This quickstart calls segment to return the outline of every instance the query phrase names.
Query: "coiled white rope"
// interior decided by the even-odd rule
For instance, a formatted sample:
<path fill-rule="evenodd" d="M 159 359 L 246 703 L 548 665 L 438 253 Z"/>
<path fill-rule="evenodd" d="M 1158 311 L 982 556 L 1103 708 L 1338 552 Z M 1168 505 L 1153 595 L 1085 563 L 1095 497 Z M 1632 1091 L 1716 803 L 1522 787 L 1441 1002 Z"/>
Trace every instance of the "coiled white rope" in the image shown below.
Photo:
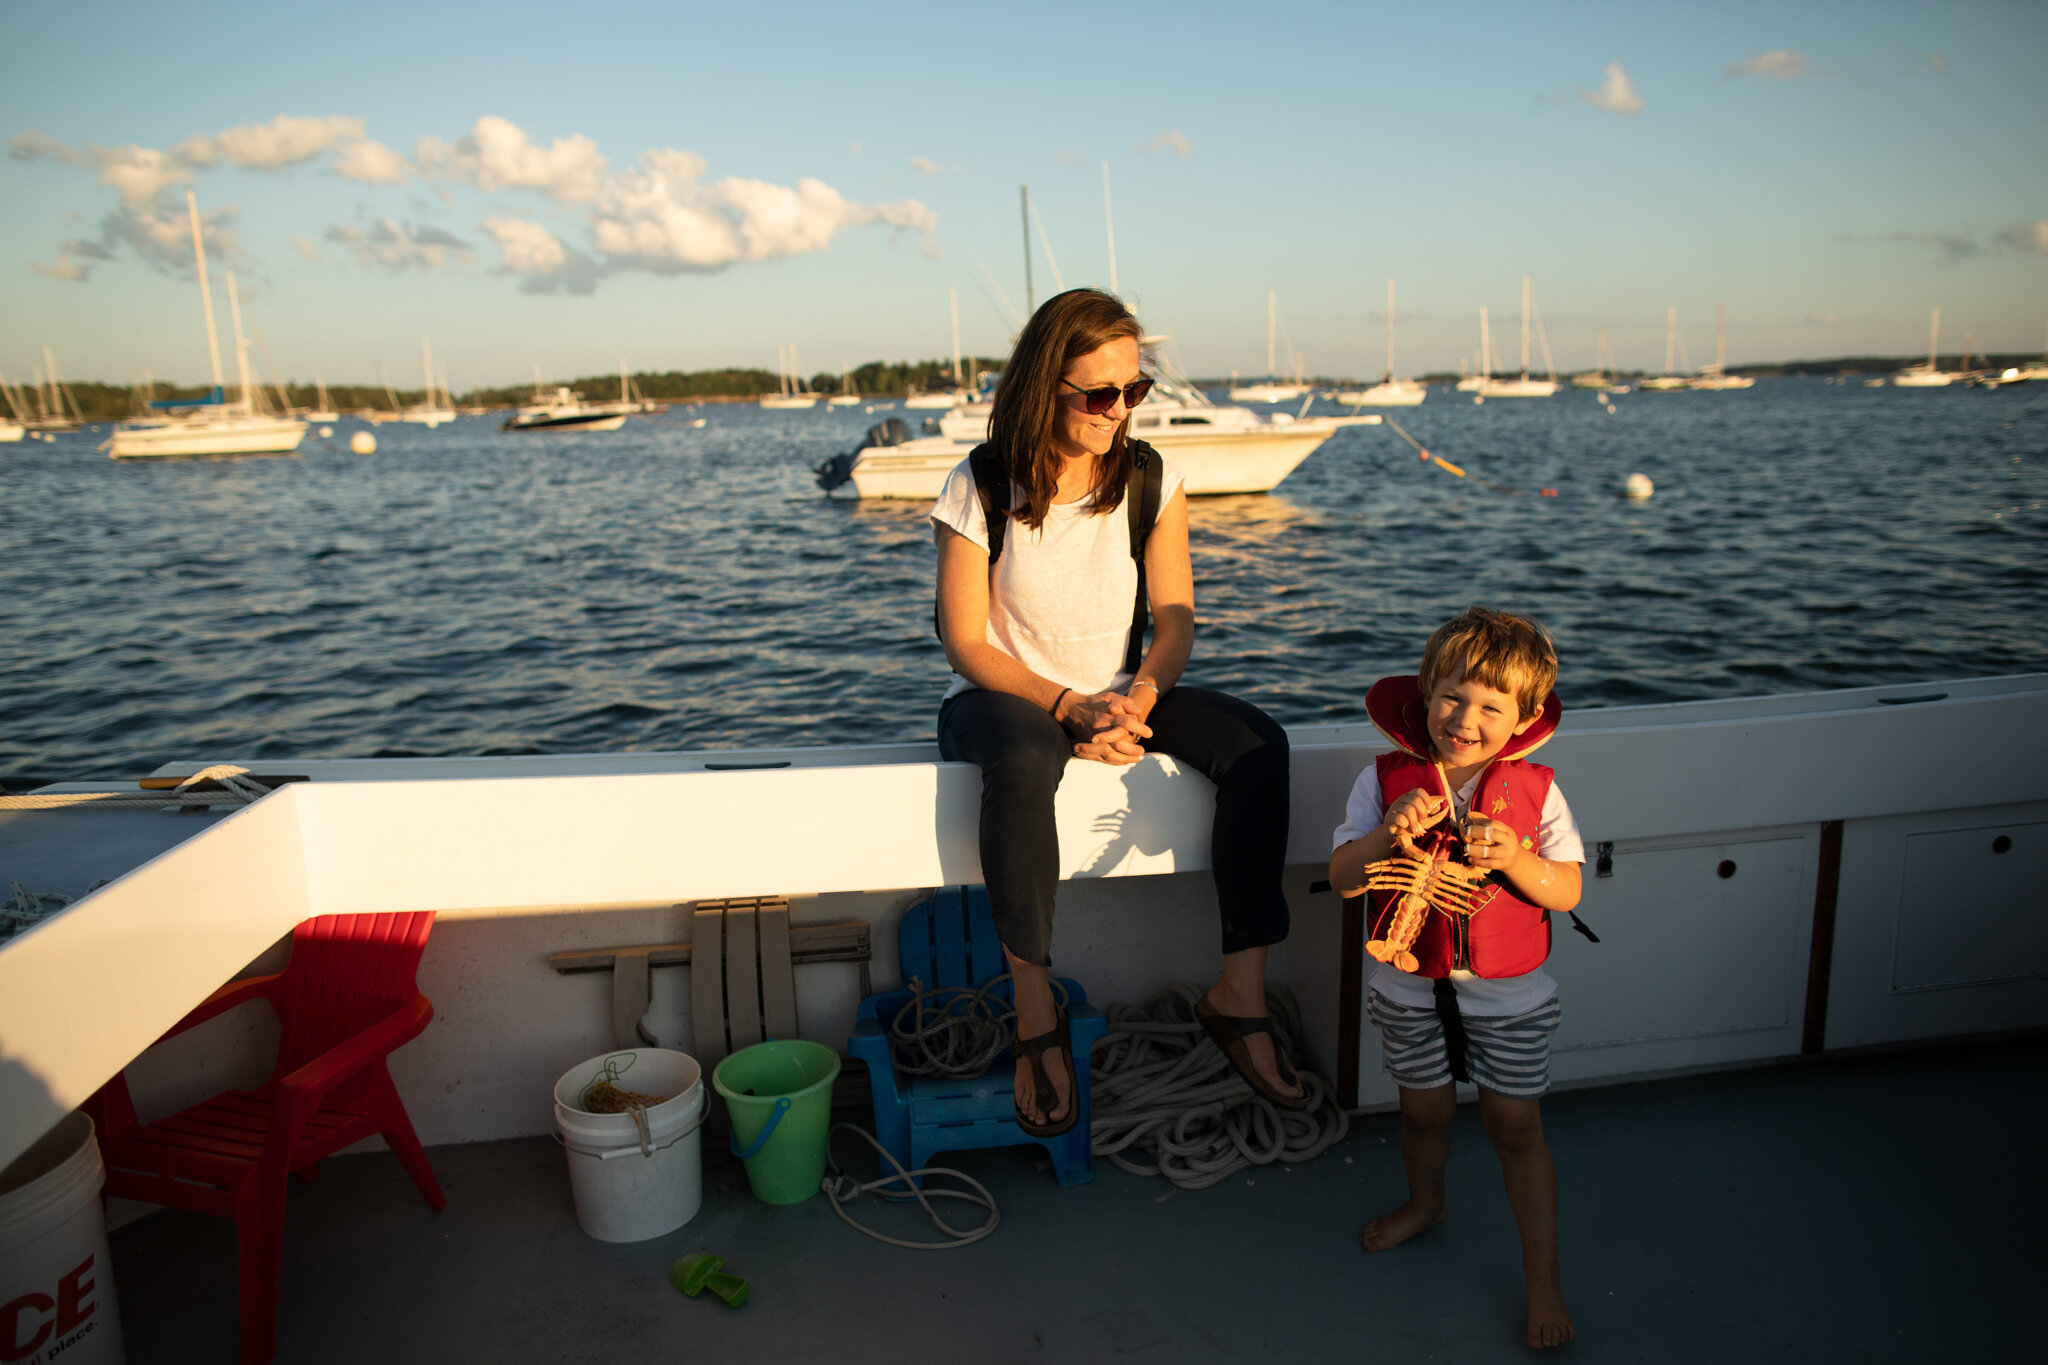
<path fill-rule="evenodd" d="M 855 1124 L 834 1123 L 828 1134 L 827 1155 L 830 1172 L 820 1184 L 838 1218 L 874 1240 L 907 1249 L 940 1250 L 969 1245 L 990 1235 L 999 1224 L 1000 1214 L 991 1191 L 963 1172 L 946 1167 L 929 1167 L 909 1172 L 872 1135 Z M 930 1221 L 948 1240 L 919 1242 L 887 1236 L 853 1219 L 844 1206 L 869 1193 L 892 1204 L 916 1200 Z M 844 1129 L 865 1139 L 895 1172 L 864 1184 L 844 1175 L 830 1151 L 831 1138 Z M 978 1227 L 963 1230 L 952 1227 L 936 1212 L 932 1199 L 951 1199 L 987 1208 L 989 1217 Z M 971 1190 L 925 1189 L 915 1182 L 920 1178 L 940 1175 L 952 1177 L 969 1186 Z"/>
<path fill-rule="evenodd" d="M 0 811 L 61 809 L 75 806 L 146 807 L 172 812 L 221 806 L 236 807 L 251 803 L 268 794 L 271 789 L 247 776 L 249 770 L 232 764 L 211 765 L 182 780 L 169 793 L 127 792 L 34 793 L 19 795 L 0 795 Z M 199 792 L 198 785 L 207 782 L 217 784 L 214 788 Z"/>
<path fill-rule="evenodd" d="M 1296 1067 L 1311 1106 L 1301 1111 L 1282 1110 L 1256 1094 L 1207 1035 L 1193 1010 L 1201 990 L 1184 982 L 1161 991 L 1144 1006 L 1112 1005 L 1108 1012 L 1110 1029 L 1091 1052 L 1091 1152 L 1136 1175 L 1160 1175 L 1181 1189 L 1202 1189 L 1254 1165 L 1293 1164 L 1316 1158 L 1348 1133 L 1349 1119 L 1322 1078 Z M 1296 1007 L 1284 992 L 1269 990 L 1267 1000 L 1276 1048 L 1292 1059 L 1301 1025 Z"/>

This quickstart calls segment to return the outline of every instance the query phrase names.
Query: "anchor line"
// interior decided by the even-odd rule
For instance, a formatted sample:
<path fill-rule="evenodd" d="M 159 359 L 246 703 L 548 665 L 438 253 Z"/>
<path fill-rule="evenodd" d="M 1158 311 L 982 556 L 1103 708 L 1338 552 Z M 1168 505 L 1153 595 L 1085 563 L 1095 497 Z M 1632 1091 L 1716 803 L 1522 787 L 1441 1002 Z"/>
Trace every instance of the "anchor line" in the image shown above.
<path fill-rule="evenodd" d="M 1425 448 L 1390 417 L 1386 417 L 1384 423 L 1416 450 L 1422 462 L 1431 463 L 1455 476 L 1494 490 L 1510 494 L 1558 497 L 1558 491 L 1553 488 L 1531 490 L 1503 484 L 1476 477 Z"/>

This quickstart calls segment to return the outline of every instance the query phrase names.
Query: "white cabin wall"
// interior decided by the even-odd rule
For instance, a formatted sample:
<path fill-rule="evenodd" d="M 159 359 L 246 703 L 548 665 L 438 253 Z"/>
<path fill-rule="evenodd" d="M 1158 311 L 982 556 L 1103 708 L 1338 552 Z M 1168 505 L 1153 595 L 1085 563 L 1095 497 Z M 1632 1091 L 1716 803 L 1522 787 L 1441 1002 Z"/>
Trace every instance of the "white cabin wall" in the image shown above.
<path fill-rule="evenodd" d="M 1826 1039 L 1829 1048 L 1847 1048 L 2042 1025 L 2048 1018 L 2048 800 L 2011 805 L 1940 811 L 1849 823 L 1845 830 Z"/>

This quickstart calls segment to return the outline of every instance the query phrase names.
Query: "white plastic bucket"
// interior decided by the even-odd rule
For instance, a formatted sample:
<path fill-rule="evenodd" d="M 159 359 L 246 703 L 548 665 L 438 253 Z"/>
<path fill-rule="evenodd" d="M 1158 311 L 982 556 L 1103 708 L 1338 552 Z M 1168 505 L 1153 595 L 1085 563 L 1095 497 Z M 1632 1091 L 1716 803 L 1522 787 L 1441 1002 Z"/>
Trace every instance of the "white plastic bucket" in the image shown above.
<path fill-rule="evenodd" d="M 105 1174 L 90 1117 L 74 1111 L 0 1174 L 0 1359 L 21 1365 L 44 1365 L 55 1358 L 77 1365 L 119 1365 L 125 1358 L 100 1196 Z"/>
<path fill-rule="evenodd" d="M 578 1223 L 589 1237 L 608 1242 L 638 1242 L 663 1235 L 688 1223 L 701 1204 L 701 1127 L 708 1097 L 697 1061 L 674 1050 L 643 1048 L 611 1052 L 577 1065 L 561 1078 L 554 1089 L 556 1132 L 566 1151 Z M 617 1083 L 625 1090 L 672 1097 L 645 1110 L 645 1130 L 632 1114 L 595 1114 L 578 1108 L 580 1095 L 610 1060 L 622 1070 Z"/>

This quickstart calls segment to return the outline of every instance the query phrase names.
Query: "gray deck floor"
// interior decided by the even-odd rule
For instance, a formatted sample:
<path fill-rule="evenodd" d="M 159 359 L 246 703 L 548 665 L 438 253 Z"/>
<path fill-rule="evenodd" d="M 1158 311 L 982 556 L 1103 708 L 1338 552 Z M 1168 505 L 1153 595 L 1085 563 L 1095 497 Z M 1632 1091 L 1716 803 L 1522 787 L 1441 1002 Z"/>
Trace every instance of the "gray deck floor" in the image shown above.
<path fill-rule="evenodd" d="M 1367 1116 L 1320 1162 L 1240 1176 L 1204 1192 L 1180 1192 L 1099 1163 L 1093 1184 L 1061 1190 L 1026 1147 L 961 1155 L 956 1163 L 992 1187 L 1003 1209 L 1000 1230 L 973 1248 L 925 1254 L 876 1245 L 842 1225 L 822 1198 L 780 1209 L 754 1203 L 736 1162 L 707 1152 L 703 1211 L 683 1230 L 643 1244 L 602 1245 L 577 1229 L 561 1152 L 544 1138 L 434 1150 L 449 1208 L 429 1213 L 388 1154 L 331 1161 L 318 1184 L 292 1189 L 285 1246 L 279 1359 L 301 1361 L 1159 1361 L 1487 1361 L 1523 1358 L 1517 1241 L 1494 1160 L 1469 1106 L 1456 1126 L 1449 1222 L 1394 1252 L 1369 1256 L 1356 1243 L 1361 1221 L 1402 1197 L 1394 1118 Z M 2043 1308 L 2048 1039 L 2035 1037 L 1556 1094 L 1544 1103 L 1560 1177 L 1565 1285 L 1581 1337 L 1564 1355 L 1582 1361 L 2040 1359 Z M 167 1211 L 115 1232 L 112 1255 L 131 1361 L 232 1361 L 237 1347 L 233 1233 L 228 1222 Z M 744 1309 L 675 1294 L 664 1276 L 673 1257 L 713 1249 L 754 1286 Z M 920 1236 L 916 1212 L 862 1205 L 862 1217 Z"/>

